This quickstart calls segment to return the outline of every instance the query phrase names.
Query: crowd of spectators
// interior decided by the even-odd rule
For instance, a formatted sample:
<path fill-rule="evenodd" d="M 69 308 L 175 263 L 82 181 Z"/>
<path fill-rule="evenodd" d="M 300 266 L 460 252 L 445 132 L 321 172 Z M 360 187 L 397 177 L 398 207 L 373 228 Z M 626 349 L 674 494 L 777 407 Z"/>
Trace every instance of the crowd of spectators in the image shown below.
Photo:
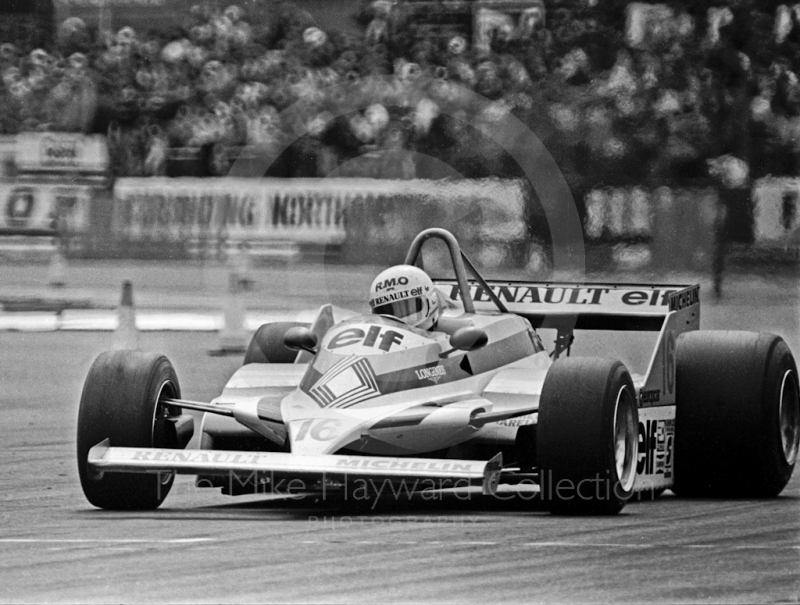
<path fill-rule="evenodd" d="M 750 178 L 798 173 L 800 135 L 800 5 L 791 7 L 772 0 L 666 0 L 654 9 L 632 10 L 629 0 L 545 0 L 545 12 L 514 15 L 514 26 L 491 29 L 488 47 L 478 48 L 463 32 L 425 29 L 400 14 L 388 0 L 361 1 L 357 17 L 362 33 L 329 32 L 295 4 L 248 0 L 246 8 L 208 2 L 193 7 L 184 28 L 150 33 L 124 27 L 115 32 L 92 31 L 77 17 L 59 24 L 53 49 L 24 49 L 5 42 L 0 48 L 0 133 L 53 130 L 107 134 L 115 176 L 160 175 L 183 171 L 222 176 L 247 146 L 278 155 L 267 174 L 282 176 L 364 175 L 400 178 L 463 175 L 472 177 L 517 175 L 521 168 L 483 133 L 507 113 L 519 119 L 545 143 L 577 193 L 601 185 L 680 183 L 708 175 L 709 161 L 731 156 L 748 169 Z M 303 111 L 287 111 L 301 101 Z"/>

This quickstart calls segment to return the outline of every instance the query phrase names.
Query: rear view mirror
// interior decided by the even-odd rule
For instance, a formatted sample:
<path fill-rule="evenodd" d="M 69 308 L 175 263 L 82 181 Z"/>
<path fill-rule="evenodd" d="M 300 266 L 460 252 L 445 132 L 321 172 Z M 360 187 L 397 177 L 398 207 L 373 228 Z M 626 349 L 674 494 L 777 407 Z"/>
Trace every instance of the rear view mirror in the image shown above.
<path fill-rule="evenodd" d="M 300 350 L 307 351 L 311 353 L 316 353 L 316 348 L 318 341 L 317 336 L 309 328 L 302 326 L 294 326 L 286 331 L 283 342 L 286 347 L 292 350 Z"/>
<path fill-rule="evenodd" d="M 458 329 L 450 336 L 450 344 L 454 349 L 466 351 L 474 351 L 486 345 L 488 341 L 488 337 L 485 331 L 479 328 L 472 326 L 466 326 Z"/>

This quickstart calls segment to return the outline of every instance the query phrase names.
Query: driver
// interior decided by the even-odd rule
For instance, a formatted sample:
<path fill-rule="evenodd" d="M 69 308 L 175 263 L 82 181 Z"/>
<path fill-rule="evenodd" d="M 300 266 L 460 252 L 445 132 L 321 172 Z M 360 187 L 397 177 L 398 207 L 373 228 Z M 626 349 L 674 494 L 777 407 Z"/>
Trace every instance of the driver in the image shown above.
<path fill-rule="evenodd" d="M 373 314 L 393 316 L 409 326 L 425 330 L 435 330 L 441 311 L 441 306 L 438 293 L 430 277 L 423 270 L 411 265 L 397 265 L 382 272 L 376 277 L 370 288 L 369 303 Z"/>

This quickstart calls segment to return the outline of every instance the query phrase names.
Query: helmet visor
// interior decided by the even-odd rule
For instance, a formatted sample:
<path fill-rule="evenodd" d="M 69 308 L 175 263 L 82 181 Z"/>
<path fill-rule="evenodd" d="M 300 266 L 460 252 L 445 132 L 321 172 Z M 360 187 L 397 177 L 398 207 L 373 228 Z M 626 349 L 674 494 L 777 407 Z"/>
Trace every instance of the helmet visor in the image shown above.
<path fill-rule="evenodd" d="M 388 315 L 405 320 L 410 318 L 414 319 L 421 317 L 425 301 L 419 297 L 414 297 L 377 306 L 373 308 L 373 314 Z"/>

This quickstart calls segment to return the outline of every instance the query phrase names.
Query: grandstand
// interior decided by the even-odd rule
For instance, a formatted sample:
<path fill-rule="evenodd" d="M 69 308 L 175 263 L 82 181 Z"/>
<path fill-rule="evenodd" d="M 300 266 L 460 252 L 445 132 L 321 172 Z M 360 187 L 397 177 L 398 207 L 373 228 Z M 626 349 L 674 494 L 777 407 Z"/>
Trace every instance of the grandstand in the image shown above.
<path fill-rule="evenodd" d="M 27 47 L 31 48 L 49 46 L 52 42 L 54 11 L 53 0 L 3 0 L 0 4 L 0 42 L 11 42 L 21 47 Z"/>
<path fill-rule="evenodd" d="M 309 0 L 294 2 L 245 0 L 223 15 L 229 2 L 188 0 L 108 0 L 106 20 L 113 35 L 97 36 L 102 13 L 96 0 L 4 2 L 5 22 L 19 18 L 40 24 L 33 34 L 1 39 L 16 45 L 5 60 L 0 127 L 5 134 L 46 128 L 69 129 L 54 113 L 78 85 L 95 118 L 72 121 L 73 127 L 108 135 L 114 172 L 119 176 L 165 172 L 169 157 L 188 157 L 194 175 L 222 173 L 240 150 L 256 141 L 279 145 L 298 128 L 277 118 L 282 110 L 300 97 L 318 99 L 310 135 L 295 143 L 273 169 L 282 176 L 318 176 L 345 164 L 352 173 L 355 159 L 389 146 L 434 156 L 461 174 L 515 176 L 520 171 L 501 150 L 493 150 L 473 127 L 483 120 L 468 103 L 450 115 L 440 114 L 441 102 L 459 104 L 456 86 L 463 86 L 496 103 L 496 111 L 512 113 L 535 132 L 556 158 L 579 199 L 595 186 L 673 185 L 709 177 L 709 161 L 730 154 L 748 165 L 750 180 L 769 175 L 794 176 L 798 171 L 798 116 L 800 112 L 800 11 L 773 0 L 706 0 L 660 3 L 598 0 L 353 1 Z M 325 87 L 348 80 L 357 89 L 364 78 L 375 75 L 404 81 L 424 75 L 437 82 L 422 105 L 409 108 L 399 97 L 352 117 L 331 119 Z M 52 53 L 36 69 L 28 52 L 41 45 Z M 54 8 L 59 27 L 57 41 L 42 24 Z M 402 174 L 435 176 L 420 165 Z M 367 173 L 384 162 L 361 161 Z M 71 55 L 79 69 L 64 70 Z M 157 154 L 161 147 L 179 151 Z M 80 77 L 62 82 L 67 73 Z"/>

